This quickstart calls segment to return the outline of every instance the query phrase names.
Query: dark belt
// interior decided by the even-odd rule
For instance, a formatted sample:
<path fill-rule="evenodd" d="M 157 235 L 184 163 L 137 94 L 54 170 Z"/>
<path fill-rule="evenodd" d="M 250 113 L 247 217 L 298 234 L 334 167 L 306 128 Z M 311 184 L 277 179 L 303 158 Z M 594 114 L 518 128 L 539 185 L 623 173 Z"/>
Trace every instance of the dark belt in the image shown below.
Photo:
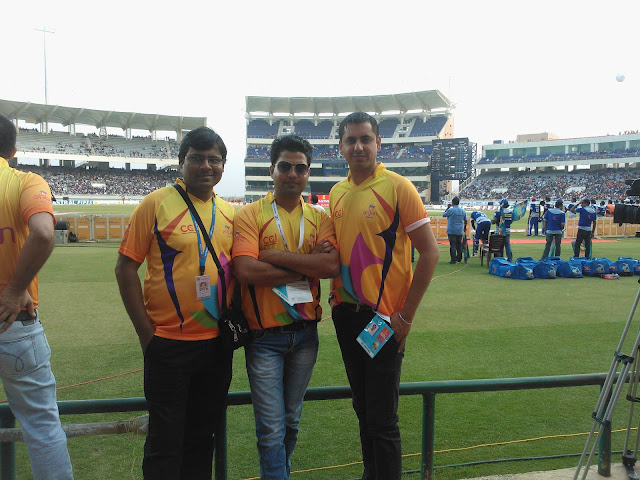
<path fill-rule="evenodd" d="M 27 326 L 36 323 L 36 321 L 38 321 L 37 311 L 36 310 L 36 315 L 35 317 L 31 317 L 27 310 L 21 310 L 19 314 L 17 316 L 15 320 L 21 322 L 23 326 Z M 5 319 L 4 321 L 0 323 L 5 323 L 6 321 Z"/>
<path fill-rule="evenodd" d="M 262 332 L 277 333 L 290 333 L 300 331 L 304 329 L 311 328 L 317 328 L 317 321 L 297 321 L 290 324 L 277 327 L 265 328 L 267 329 L 251 331 L 253 334 L 258 336 L 262 335 Z"/>
<path fill-rule="evenodd" d="M 343 302 L 338 305 L 338 306 L 342 307 L 347 310 L 354 312 L 368 312 L 373 313 L 373 309 L 371 306 L 362 304 L 358 304 Z"/>

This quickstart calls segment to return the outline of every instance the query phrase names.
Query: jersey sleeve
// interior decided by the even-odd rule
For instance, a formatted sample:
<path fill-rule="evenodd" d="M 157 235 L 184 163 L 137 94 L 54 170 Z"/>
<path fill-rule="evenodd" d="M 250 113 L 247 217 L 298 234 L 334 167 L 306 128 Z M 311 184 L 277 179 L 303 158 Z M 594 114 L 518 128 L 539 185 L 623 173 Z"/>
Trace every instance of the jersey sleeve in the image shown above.
<path fill-rule="evenodd" d="M 396 187 L 397 191 L 398 208 L 400 215 L 400 220 L 406 232 L 412 231 L 431 221 L 426 211 L 423 203 L 416 189 L 410 181 L 402 177 Z"/>
<path fill-rule="evenodd" d="M 34 174 L 28 174 L 25 180 L 20 198 L 20 207 L 22 218 L 27 225 L 30 218 L 33 214 L 45 212 L 51 214 L 55 225 L 55 218 L 53 213 L 50 188 L 44 179 L 38 175 Z"/>
<path fill-rule="evenodd" d="M 320 226 L 318 232 L 318 241 L 322 241 L 326 239 L 330 241 L 333 246 L 338 249 L 334 226 L 332 221 L 330 217 L 325 213 L 321 213 L 321 219 Z"/>
<path fill-rule="evenodd" d="M 153 232 L 155 217 L 155 203 L 150 197 L 146 197 L 136 208 L 133 213 L 126 229 L 119 249 L 119 253 L 124 255 L 139 263 L 143 263 L 148 252 L 153 236 Z"/>
<path fill-rule="evenodd" d="M 257 212 L 254 207 L 254 203 L 240 209 L 236 214 L 234 220 L 234 238 L 232 250 L 232 258 L 243 255 L 249 256 L 257 259 L 259 254 L 259 234 L 257 220 Z"/>

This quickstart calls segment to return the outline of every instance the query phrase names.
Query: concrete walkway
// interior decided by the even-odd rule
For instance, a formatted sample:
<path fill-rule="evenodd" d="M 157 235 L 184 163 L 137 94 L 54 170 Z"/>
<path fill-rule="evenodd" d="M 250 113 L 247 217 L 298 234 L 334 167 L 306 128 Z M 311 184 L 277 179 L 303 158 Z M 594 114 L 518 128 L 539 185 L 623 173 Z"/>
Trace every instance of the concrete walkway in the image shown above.
<path fill-rule="evenodd" d="M 480 477 L 466 480 L 573 480 L 575 473 L 575 468 L 541 472 L 532 472 L 521 474 L 516 474 Z M 620 464 L 613 464 L 611 470 L 611 476 L 607 478 L 610 480 L 629 480 L 624 467 Z M 597 472 L 597 464 L 591 467 L 587 476 L 587 480 L 605 480 L 606 477 L 600 476 Z M 636 473 L 640 473 L 640 466 L 636 465 Z M 579 478 L 582 479 L 583 470 Z"/>

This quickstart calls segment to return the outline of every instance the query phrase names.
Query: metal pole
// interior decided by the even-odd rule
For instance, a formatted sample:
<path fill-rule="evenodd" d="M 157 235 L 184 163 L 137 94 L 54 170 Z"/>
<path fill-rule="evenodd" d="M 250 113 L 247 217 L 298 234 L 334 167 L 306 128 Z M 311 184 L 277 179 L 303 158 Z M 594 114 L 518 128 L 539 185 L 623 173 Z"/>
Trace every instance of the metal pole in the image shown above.
<path fill-rule="evenodd" d="M 434 455 L 435 419 L 435 393 L 427 393 L 423 395 L 423 411 L 422 444 L 422 453 L 421 480 L 433 480 Z"/>
<path fill-rule="evenodd" d="M 16 447 L 15 442 L 4 442 L 0 444 L 0 480 L 16 480 Z M 15 428 L 16 423 L 15 418 L 11 412 L 8 413 L 0 418 L 0 428 Z"/>
<path fill-rule="evenodd" d="M 611 477 L 611 424 L 608 422 L 599 426 L 603 430 L 603 435 L 600 437 L 598 459 L 598 474 L 604 477 Z M 605 409 L 611 399 L 611 391 L 609 391 L 609 396 L 607 397 Z"/>
<path fill-rule="evenodd" d="M 46 33 L 55 33 L 55 31 L 46 30 L 46 26 L 41 29 L 34 29 L 43 33 L 43 40 L 44 62 L 44 76 L 45 98 L 45 105 L 48 105 L 48 100 L 47 79 L 47 72 L 46 49 Z"/>

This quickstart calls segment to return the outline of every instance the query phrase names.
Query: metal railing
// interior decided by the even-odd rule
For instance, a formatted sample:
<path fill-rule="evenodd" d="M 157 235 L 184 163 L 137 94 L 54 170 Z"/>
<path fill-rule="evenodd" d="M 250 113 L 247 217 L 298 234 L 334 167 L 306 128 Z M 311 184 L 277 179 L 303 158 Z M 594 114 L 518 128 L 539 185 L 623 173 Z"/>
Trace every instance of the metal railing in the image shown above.
<path fill-rule="evenodd" d="M 607 373 L 573 375 L 445 381 L 402 383 L 400 387 L 400 395 L 419 395 L 423 396 L 422 409 L 422 457 L 420 479 L 433 480 L 435 427 L 435 399 L 437 394 L 446 394 L 550 388 L 598 385 L 603 386 Z M 104 399 L 65 401 L 58 402 L 60 415 L 69 415 L 144 411 L 147 407 L 145 398 L 120 398 L 118 399 Z M 227 480 L 227 427 L 225 418 L 215 435 L 215 480 Z M 0 443 L 0 480 L 16 480 L 16 456 L 15 443 L 11 442 Z M 305 394 L 305 401 L 345 399 L 351 398 L 351 391 L 348 386 L 310 387 Z M 0 406 L 0 428 L 15 428 L 15 419 L 7 403 Z M 251 404 L 250 392 L 229 392 L 228 401 L 229 406 Z M 602 444 L 608 445 L 609 451 L 601 451 L 601 457 L 610 458 L 610 438 Z"/>

